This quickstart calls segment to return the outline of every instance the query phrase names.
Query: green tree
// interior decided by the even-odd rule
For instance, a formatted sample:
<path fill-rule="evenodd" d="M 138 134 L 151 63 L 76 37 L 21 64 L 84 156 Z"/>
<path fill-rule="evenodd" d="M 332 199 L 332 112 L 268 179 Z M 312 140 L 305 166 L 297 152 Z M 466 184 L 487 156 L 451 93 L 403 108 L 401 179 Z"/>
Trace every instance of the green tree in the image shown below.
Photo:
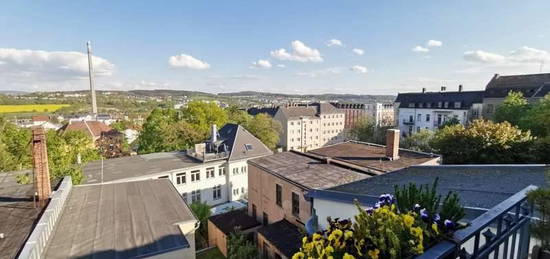
<path fill-rule="evenodd" d="M 350 136 L 354 139 L 360 141 L 368 142 L 372 142 L 374 138 L 376 127 L 376 126 L 373 120 L 369 117 L 365 117 L 359 121 L 351 128 L 350 132 Z"/>
<path fill-rule="evenodd" d="M 251 121 L 253 116 L 249 115 L 246 111 L 242 110 L 241 110 L 236 106 L 232 105 L 226 109 L 228 116 L 229 122 L 242 125 L 247 125 Z"/>
<path fill-rule="evenodd" d="M 417 151 L 428 152 L 434 152 L 434 148 L 430 145 L 435 135 L 433 131 L 427 130 L 420 130 L 420 131 L 413 134 L 403 139 L 402 143 L 402 147 L 413 150 Z"/>
<path fill-rule="evenodd" d="M 495 123 L 490 121 L 476 120 L 466 128 L 461 125 L 455 125 L 446 127 L 438 131 L 435 135 L 432 145 L 438 152 L 443 155 L 443 162 L 447 164 L 488 164 L 493 163 L 497 164 L 516 163 L 531 163 L 535 158 L 530 152 L 533 142 L 533 138 L 529 132 L 524 132 L 515 126 L 512 126 L 509 122 Z"/>
<path fill-rule="evenodd" d="M 31 131 L 26 128 L 20 128 L 10 122 L 4 117 L 0 117 L 0 171 L 9 171 L 20 170 L 28 168 L 31 166 L 31 153 L 29 144 L 31 140 Z"/>
<path fill-rule="evenodd" d="M 227 247 L 228 259 L 255 259 L 259 258 L 259 253 L 254 244 L 247 239 L 245 235 L 237 231 L 230 234 L 227 240 Z"/>
<path fill-rule="evenodd" d="M 137 141 L 139 142 L 138 152 L 142 154 L 150 153 L 155 152 L 174 151 L 167 147 L 163 137 L 166 133 L 165 132 L 168 127 L 177 120 L 178 115 L 176 110 L 172 109 L 165 109 L 155 108 L 147 118 L 144 124 Z"/>
<path fill-rule="evenodd" d="M 217 125 L 219 129 L 224 126 L 228 121 L 228 116 L 225 110 L 221 108 L 216 104 L 212 102 L 207 103 L 202 101 L 192 101 L 188 103 L 187 107 L 181 110 L 181 119 L 187 122 L 200 134 L 208 135 L 210 128 L 213 124 Z"/>
<path fill-rule="evenodd" d="M 457 118 L 453 117 L 451 118 L 443 123 L 443 124 L 439 126 L 439 129 L 446 128 L 444 127 L 456 125 L 460 124 L 460 122 Z"/>
<path fill-rule="evenodd" d="M 519 126 L 521 119 L 529 109 L 529 104 L 521 92 L 510 91 L 505 99 L 502 104 L 498 106 L 495 112 L 495 122 L 502 122 L 506 121 L 512 124 L 512 125 Z"/>
<path fill-rule="evenodd" d="M 204 202 L 205 203 L 197 202 L 193 202 L 190 206 L 191 209 L 196 218 L 200 221 L 200 226 L 197 232 L 201 235 L 199 236 L 201 237 L 197 238 L 196 243 L 201 247 L 206 246 L 206 245 L 208 238 L 208 218 L 210 217 L 211 213 L 210 206 Z"/>
<path fill-rule="evenodd" d="M 550 136 L 550 94 L 547 94 L 544 98 L 537 103 L 532 106 L 532 108 L 527 111 L 523 117 L 521 113 L 517 116 L 522 116 L 519 123 L 521 128 L 526 130 L 530 130 L 533 135 L 540 137 L 545 137 Z"/>
<path fill-rule="evenodd" d="M 248 123 L 243 125 L 246 129 L 266 145 L 269 149 L 275 149 L 279 141 L 279 135 L 282 131 L 282 127 L 280 123 L 272 118 L 268 115 L 264 113 L 261 113 L 254 116 Z"/>

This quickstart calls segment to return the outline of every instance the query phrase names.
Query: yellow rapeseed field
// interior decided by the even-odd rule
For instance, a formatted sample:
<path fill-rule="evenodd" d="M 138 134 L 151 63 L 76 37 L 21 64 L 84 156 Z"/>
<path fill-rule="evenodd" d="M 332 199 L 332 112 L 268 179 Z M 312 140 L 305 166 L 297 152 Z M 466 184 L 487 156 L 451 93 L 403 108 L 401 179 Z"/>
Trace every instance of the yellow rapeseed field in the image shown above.
<path fill-rule="evenodd" d="M 61 108 L 71 106 L 68 104 L 31 104 L 29 105 L 0 105 L 0 113 L 22 113 L 29 112 L 27 113 L 36 112 L 53 112 Z"/>

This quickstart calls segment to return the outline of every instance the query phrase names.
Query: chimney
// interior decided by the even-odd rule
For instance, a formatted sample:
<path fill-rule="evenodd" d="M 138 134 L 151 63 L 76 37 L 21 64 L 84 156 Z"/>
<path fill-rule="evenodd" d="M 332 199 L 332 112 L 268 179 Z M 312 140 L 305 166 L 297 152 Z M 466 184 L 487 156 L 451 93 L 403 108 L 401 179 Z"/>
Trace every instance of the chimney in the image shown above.
<path fill-rule="evenodd" d="M 445 92 L 446 90 L 446 86 L 441 86 L 441 92 Z"/>
<path fill-rule="evenodd" d="M 493 79 L 498 79 L 500 75 L 497 73 L 495 73 Z"/>
<path fill-rule="evenodd" d="M 216 124 L 212 124 L 211 129 L 212 138 L 211 136 L 212 143 L 213 143 L 217 141 L 217 128 Z"/>
<path fill-rule="evenodd" d="M 458 87 L 458 91 L 461 92 L 462 92 L 463 88 L 463 85 L 460 84 Z"/>
<path fill-rule="evenodd" d="M 41 127 L 37 127 L 32 130 L 32 147 L 33 165 L 33 169 L 35 180 L 36 192 L 38 195 L 38 199 L 41 205 L 45 205 L 45 201 L 48 200 L 51 193 L 51 187 L 49 171 L 45 130 Z"/>
<path fill-rule="evenodd" d="M 426 92 L 426 88 L 424 86 L 422 89 L 422 93 L 425 93 Z"/>
<path fill-rule="evenodd" d="M 386 141 L 386 156 L 391 160 L 395 160 L 399 159 L 399 148 L 400 130 L 396 129 L 389 129 L 387 130 Z"/>

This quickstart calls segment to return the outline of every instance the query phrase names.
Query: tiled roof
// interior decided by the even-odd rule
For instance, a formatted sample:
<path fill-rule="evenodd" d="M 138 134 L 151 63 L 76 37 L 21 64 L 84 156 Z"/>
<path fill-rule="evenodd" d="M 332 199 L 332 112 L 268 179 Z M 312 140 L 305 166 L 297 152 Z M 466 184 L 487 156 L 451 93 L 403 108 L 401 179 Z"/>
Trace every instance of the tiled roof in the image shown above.
<path fill-rule="evenodd" d="M 386 147 L 384 146 L 361 142 L 353 141 L 349 141 L 315 149 L 308 152 L 310 153 L 343 161 L 363 167 L 370 168 L 378 171 L 385 172 L 393 171 L 410 166 L 422 164 L 438 158 L 438 155 L 434 155 L 421 152 L 417 152 L 404 149 L 399 149 L 399 159 L 391 160 L 387 159 L 386 152 Z"/>
<path fill-rule="evenodd" d="M 410 108 L 409 104 L 413 103 L 414 104 L 413 108 L 419 108 L 420 103 L 423 105 L 420 108 L 436 109 L 458 109 L 454 107 L 454 102 L 461 102 L 461 109 L 471 109 L 472 104 L 479 103 L 483 102 L 484 91 L 463 91 L 461 92 L 447 92 L 403 93 L 399 93 L 395 101 L 396 102 L 400 103 L 399 108 Z M 443 103 L 448 101 L 448 108 L 438 107 L 439 102 Z M 428 108 L 429 105 L 432 108 Z"/>
<path fill-rule="evenodd" d="M 227 124 L 219 130 L 219 137 L 228 148 L 231 152 L 229 160 L 235 160 L 255 157 L 272 154 L 272 151 L 267 147 L 257 138 L 249 132 L 243 127 L 239 125 L 235 124 Z"/>
<path fill-rule="evenodd" d="M 269 156 L 249 160 L 249 164 L 254 165 L 275 175 L 310 189 L 324 189 L 333 187 L 339 185 L 360 180 L 371 176 L 348 168 L 328 163 L 322 159 L 318 159 L 309 155 L 292 151 L 273 154 Z"/>
<path fill-rule="evenodd" d="M 109 126 L 101 122 L 97 121 L 75 121 L 69 123 L 61 128 L 61 130 L 66 131 L 74 130 L 81 131 L 89 135 L 93 138 L 97 138 L 100 137 L 103 132 L 107 132 L 112 130 L 113 129 Z"/>
<path fill-rule="evenodd" d="M 49 116 L 45 115 L 35 115 L 37 116 L 32 116 L 32 121 L 39 122 L 37 121 L 44 122 L 49 121 Z"/>
<path fill-rule="evenodd" d="M 234 229 L 237 228 L 241 231 L 243 231 L 260 225 L 260 223 L 246 213 L 246 210 L 235 210 L 225 213 L 209 217 L 209 220 L 219 229 L 225 234 L 228 235 L 236 230 Z"/>
<path fill-rule="evenodd" d="M 506 97 L 509 91 L 519 91 L 523 93 L 525 97 L 542 97 L 550 92 L 550 73 L 544 73 L 542 74 L 512 75 L 505 76 L 495 75 L 487 85 L 486 90 L 485 97 L 490 98 L 502 98 Z"/>
<path fill-rule="evenodd" d="M 273 223 L 258 229 L 258 233 L 264 237 L 267 240 L 288 258 L 292 257 L 294 253 L 298 252 L 301 246 L 301 240 L 305 234 L 300 231 L 298 227 L 295 226 L 286 220 L 284 218 L 283 220 Z"/>
<path fill-rule="evenodd" d="M 286 106 L 282 106 L 278 108 L 280 109 L 279 110 L 288 120 L 297 119 L 301 117 L 312 117 L 316 116 L 317 112 L 316 108 L 315 107 L 307 106 L 292 106 L 284 107 Z"/>

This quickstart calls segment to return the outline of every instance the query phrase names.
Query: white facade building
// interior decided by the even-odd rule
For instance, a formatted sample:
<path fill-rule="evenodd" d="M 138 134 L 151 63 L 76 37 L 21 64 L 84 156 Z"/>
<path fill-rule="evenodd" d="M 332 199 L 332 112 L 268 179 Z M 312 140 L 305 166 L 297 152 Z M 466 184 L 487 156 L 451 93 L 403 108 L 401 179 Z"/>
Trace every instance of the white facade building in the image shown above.
<path fill-rule="evenodd" d="M 88 164 L 84 170 L 87 183 L 110 182 L 121 182 L 157 178 L 166 178 L 170 180 L 187 203 L 200 202 L 205 202 L 210 205 L 216 205 L 247 198 L 248 188 L 248 170 L 247 161 L 250 159 L 272 154 L 272 151 L 245 129 L 237 124 L 226 124 L 219 132 L 215 131 L 214 138 L 205 143 L 197 144 L 195 148 L 180 152 L 168 152 L 156 153 L 98 161 Z"/>
<path fill-rule="evenodd" d="M 280 136 L 280 141 L 279 145 L 286 150 L 294 150 L 305 151 L 319 148 L 328 144 L 333 144 L 344 140 L 344 132 L 345 112 L 336 108 L 332 104 L 326 103 L 318 103 L 305 106 L 280 106 L 274 116 L 274 119 L 280 122 L 282 126 L 282 132 Z"/>
<path fill-rule="evenodd" d="M 408 136 L 421 130 L 437 130 L 441 125 L 454 118 L 461 124 L 465 125 L 477 118 L 481 117 L 483 98 L 483 91 L 473 91 L 463 92 L 461 86 L 457 92 L 446 92 L 443 86 L 442 91 L 438 92 L 404 93 L 398 94 L 395 104 L 396 112 L 396 123 L 404 136 Z"/>

